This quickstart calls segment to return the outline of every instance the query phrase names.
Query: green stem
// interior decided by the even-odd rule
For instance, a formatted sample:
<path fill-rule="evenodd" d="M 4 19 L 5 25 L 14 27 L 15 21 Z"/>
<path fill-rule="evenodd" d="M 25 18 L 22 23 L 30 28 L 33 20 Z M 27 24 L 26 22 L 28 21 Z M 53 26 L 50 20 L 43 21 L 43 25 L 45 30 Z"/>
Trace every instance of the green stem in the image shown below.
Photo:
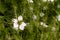
<path fill-rule="evenodd" d="M 17 6 L 15 6 L 13 5 L 15 16 L 17 19 L 17 12 L 16 9 L 17 11 Z"/>

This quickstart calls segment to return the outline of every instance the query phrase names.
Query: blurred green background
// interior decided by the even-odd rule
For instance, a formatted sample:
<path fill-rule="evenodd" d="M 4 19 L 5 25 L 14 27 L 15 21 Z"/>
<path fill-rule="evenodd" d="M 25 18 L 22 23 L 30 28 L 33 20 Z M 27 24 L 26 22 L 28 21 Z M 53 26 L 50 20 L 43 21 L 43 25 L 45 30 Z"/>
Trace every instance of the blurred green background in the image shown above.
<path fill-rule="evenodd" d="M 59 20 L 58 22 L 56 17 L 60 14 L 60 6 L 59 6 L 60 4 L 60 0 L 54 0 L 54 2 L 49 1 L 49 3 L 48 0 L 47 1 L 47 2 L 43 2 L 43 0 L 33 0 L 33 3 L 30 3 L 26 0 L 0 0 L 0 40 L 60 40 L 60 22 Z M 21 15 L 23 16 L 23 20 L 25 23 L 29 23 L 30 24 L 26 26 L 24 30 L 16 30 L 13 28 L 13 24 L 12 20 L 13 18 L 17 18 L 20 14 Z M 45 25 L 48 25 L 48 27 L 41 26 L 41 24 L 39 23 L 43 22 L 47 24 Z M 35 15 L 37 16 L 37 19 L 35 20 L 32 18 L 34 14 Z M 44 13 L 44 16 L 42 17 L 39 15 L 42 13 Z"/>

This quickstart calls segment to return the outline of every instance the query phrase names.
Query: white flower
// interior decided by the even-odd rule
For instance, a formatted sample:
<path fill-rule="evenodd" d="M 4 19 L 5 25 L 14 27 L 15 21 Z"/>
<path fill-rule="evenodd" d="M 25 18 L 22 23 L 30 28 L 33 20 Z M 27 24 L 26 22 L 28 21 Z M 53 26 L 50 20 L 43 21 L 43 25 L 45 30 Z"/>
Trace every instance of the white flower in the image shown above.
<path fill-rule="evenodd" d="M 54 2 L 54 0 L 51 0 L 51 2 Z"/>
<path fill-rule="evenodd" d="M 44 27 L 48 27 L 49 26 L 44 23 L 43 25 Z"/>
<path fill-rule="evenodd" d="M 20 30 L 24 30 L 24 29 L 26 25 L 23 21 L 19 27 Z"/>
<path fill-rule="evenodd" d="M 36 20 L 37 19 L 36 15 L 33 15 L 33 19 Z"/>
<path fill-rule="evenodd" d="M 42 25 L 45 23 L 41 22 L 39 23 Z"/>
<path fill-rule="evenodd" d="M 28 2 L 33 3 L 33 0 L 27 0 Z"/>
<path fill-rule="evenodd" d="M 48 0 L 49 3 L 50 1 L 53 2 L 55 1 L 53 0 Z"/>
<path fill-rule="evenodd" d="M 45 14 L 44 13 L 40 13 L 40 17 L 43 17 Z"/>
<path fill-rule="evenodd" d="M 22 22 L 20 26 L 18 23 L 18 21 L 22 21 L 23 19 L 23 17 L 21 15 L 17 18 L 19 19 L 15 19 L 11 20 L 14 22 L 13 25 L 14 29 L 18 30 L 19 27 L 20 30 L 24 30 L 24 29 L 26 25 L 26 23 Z"/>
<path fill-rule="evenodd" d="M 17 23 L 19 21 L 16 19 L 11 20 L 15 23 Z"/>
<path fill-rule="evenodd" d="M 14 22 L 13 25 L 14 29 L 18 30 L 18 20 L 16 19 L 11 20 Z"/>
<path fill-rule="evenodd" d="M 13 23 L 14 29 L 18 30 L 18 23 Z"/>
<path fill-rule="evenodd" d="M 44 23 L 45 22 L 40 22 L 41 26 L 47 27 L 49 26 Z"/>
<path fill-rule="evenodd" d="M 58 21 L 60 21 L 60 15 L 57 16 Z"/>
<path fill-rule="evenodd" d="M 33 3 L 33 0 L 30 0 L 30 3 Z"/>
<path fill-rule="evenodd" d="M 20 15 L 18 18 L 18 21 L 22 21 L 23 19 L 24 18 Z"/>

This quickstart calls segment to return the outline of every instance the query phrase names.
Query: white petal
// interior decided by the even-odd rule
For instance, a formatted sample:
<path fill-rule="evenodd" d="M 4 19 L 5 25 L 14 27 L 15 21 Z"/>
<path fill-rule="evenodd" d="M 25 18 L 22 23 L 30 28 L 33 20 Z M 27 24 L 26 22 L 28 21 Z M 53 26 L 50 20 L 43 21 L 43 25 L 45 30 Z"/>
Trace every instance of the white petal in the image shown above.
<path fill-rule="evenodd" d="M 59 14 L 57 18 L 58 20 L 59 22 L 60 20 L 60 16 Z"/>
<path fill-rule="evenodd" d="M 13 23 L 14 29 L 18 30 L 18 24 L 17 23 Z"/>
<path fill-rule="evenodd" d="M 44 27 L 48 27 L 48 25 L 44 24 L 43 25 Z"/>
<path fill-rule="evenodd" d="M 51 2 L 54 2 L 54 0 L 51 0 Z"/>
<path fill-rule="evenodd" d="M 33 0 L 27 0 L 28 2 L 33 3 Z"/>
<path fill-rule="evenodd" d="M 26 26 L 26 22 L 25 24 L 23 21 L 21 25 Z"/>
<path fill-rule="evenodd" d="M 18 21 L 22 21 L 23 19 L 24 18 L 20 15 L 18 18 Z"/>
<path fill-rule="evenodd" d="M 26 25 L 26 23 L 22 22 L 20 26 L 19 27 L 20 30 L 24 30 L 24 29 Z"/>
<path fill-rule="evenodd" d="M 53 2 L 55 1 L 53 0 L 48 0 L 49 3 L 50 1 Z"/>
<path fill-rule="evenodd" d="M 41 22 L 39 23 L 42 25 L 45 23 Z"/>
<path fill-rule="evenodd" d="M 45 22 L 40 22 L 41 26 L 47 27 L 49 26 L 44 23 Z"/>
<path fill-rule="evenodd" d="M 16 19 L 11 20 L 15 23 L 17 23 L 19 21 Z"/>
<path fill-rule="evenodd" d="M 24 30 L 24 26 L 22 25 L 20 25 L 19 28 L 20 30 Z"/>
<path fill-rule="evenodd" d="M 33 3 L 33 0 L 30 0 L 30 3 Z"/>

